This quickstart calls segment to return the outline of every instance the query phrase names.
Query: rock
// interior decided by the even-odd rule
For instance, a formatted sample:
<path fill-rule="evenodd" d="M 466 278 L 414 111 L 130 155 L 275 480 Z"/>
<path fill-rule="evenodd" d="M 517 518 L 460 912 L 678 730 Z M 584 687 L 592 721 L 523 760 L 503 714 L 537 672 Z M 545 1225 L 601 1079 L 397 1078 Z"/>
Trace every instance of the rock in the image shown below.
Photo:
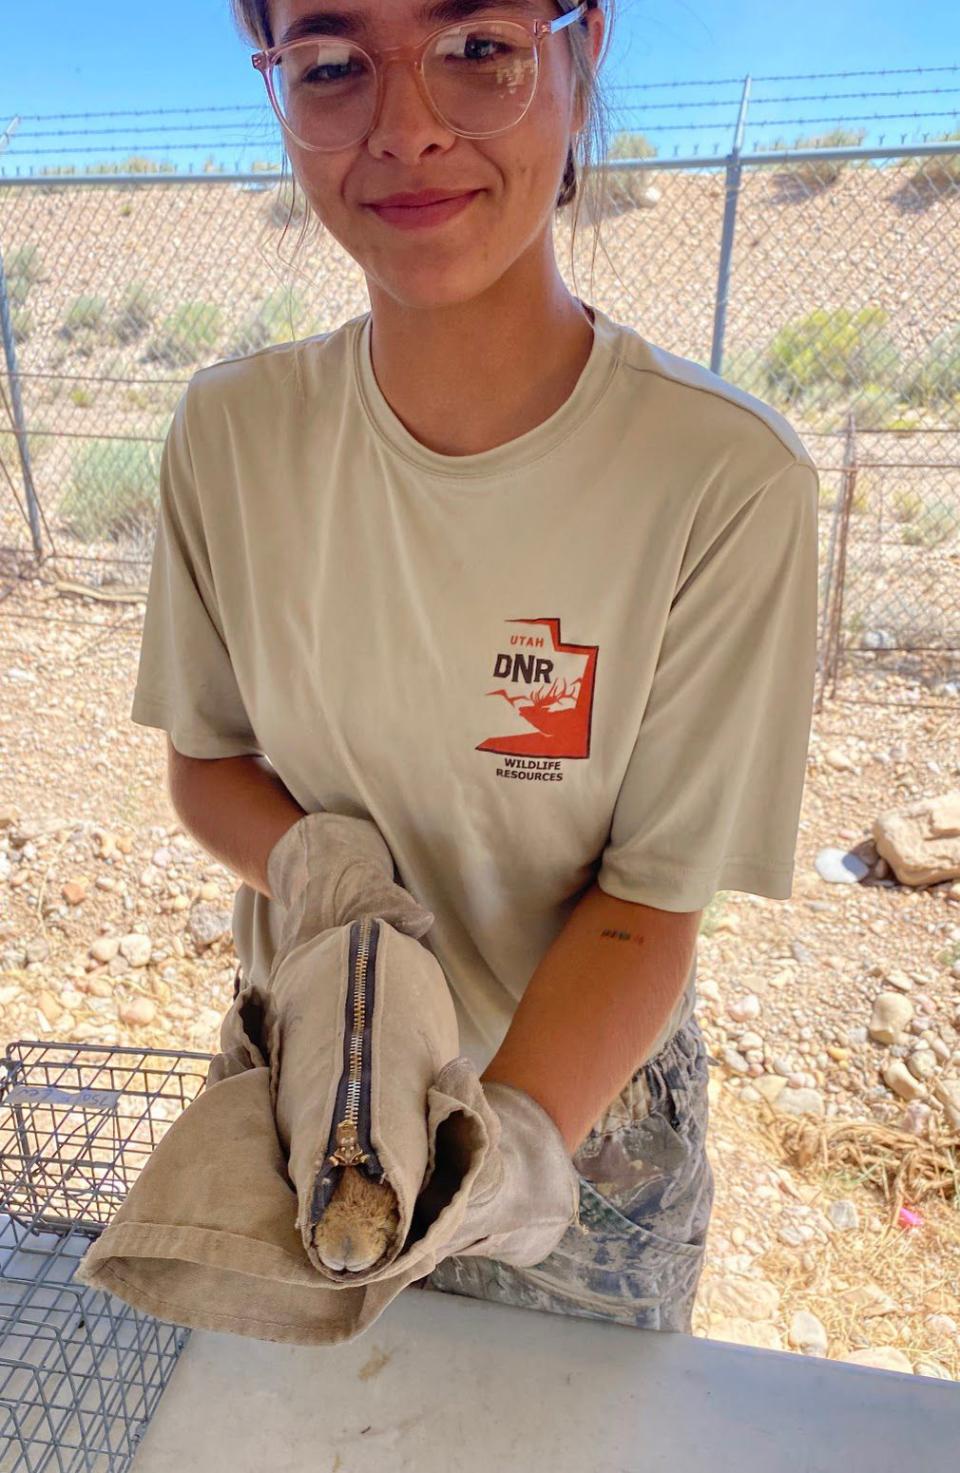
<path fill-rule="evenodd" d="M 26 944 L 26 964 L 29 965 L 45 961 L 49 958 L 50 950 L 48 941 L 42 934 L 30 938 Z"/>
<path fill-rule="evenodd" d="M 764 1073 L 754 1078 L 753 1087 L 759 1094 L 771 1104 L 775 1102 L 780 1093 L 788 1086 L 785 1078 L 774 1074 Z"/>
<path fill-rule="evenodd" d="M 882 1078 L 889 1088 L 901 1098 L 907 1101 L 924 1098 L 927 1092 L 925 1086 L 913 1076 L 901 1059 L 892 1059 L 881 1070 Z"/>
<path fill-rule="evenodd" d="M 95 939 L 90 948 L 89 954 L 98 962 L 105 963 L 112 961 L 119 951 L 120 942 L 118 937 L 102 936 Z"/>
<path fill-rule="evenodd" d="M 878 1042 L 890 1044 L 901 1041 L 904 1032 L 913 1015 L 913 1003 L 898 992 L 883 992 L 876 998 L 868 1031 L 871 1038 Z"/>
<path fill-rule="evenodd" d="M 42 990 L 37 997 L 37 1006 L 47 1021 L 51 1024 L 56 1024 L 64 1011 L 62 1005 L 54 995 L 47 990 Z"/>
<path fill-rule="evenodd" d="M 748 1062 L 739 1051 L 730 1045 L 725 1045 L 720 1052 L 722 1062 L 731 1072 L 740 1075 L 748 1074 L 749 1066 Z"/>
<path fill-rule="evenodd" d="M 778 1311 L 780 1299 L 779 1290 L 770 1281 L 734 1276 L 715 1279 L 704 1287 L 702 1295 L 704 1304 L 711 1316 L 715 1314 L 730 1317 L 737 1317 L 754 1322 L 772 1319 Z"/>
<path fill-rule="evenodd" d="M 768 1321 L 752 1321 L 739 1317 L 720 1317 L 709 1321 L 710 1339 L 725 1343 L 778 1351 L 783 1349 L 780 1333 L 776 1325 Z"/>
<path fill-rule="evenodd" d="M 917 1080 L 924 1081 L 929 1079 L 935 1074 L 938 1067 L 937 1056 L 930 1047 L 920 1047 L 907 1057 L 907 1067 Z"/>
<path fill-rule="evenodd" d="M 927 1359 L 917 1360 L 914 1366 L 914 1374 L 922 1376 L 928 1376 L 933 1378 L 953 1380 L 952 1376 L 939 1362 Z"/>
<path fill-rule="evenodd" d="M 822 879 L 832 883 L 857 883 L 869 873 L 869 866 L 855 854 L 830 846 L 820 849 L 815 858 L 815 868 Z"/>
<path fill-rule="evenodd" d="M 858 768 L 856 762 L 845 752 L 837 748 L 829 748 L 824 751 L 823 760 L 834 770 L 842 771 L 857 772 Z"/>
<path fill-rule="evenodd" d="M 936 1334 L 943 1334 L 956 1337 L 960 1333 L 957 1322 L 951 1315 L 944 1313 L 934 1313 L 927 1318 L 927 1326 Z"/>
<path fill-rule="evenodd" d="M 197 949 L 202 951 L 223 938 L 231 929 L 231 916 L 226 912 L 204 903 L 197 903 L 191 910 L 187 925 L 187 929 Z"/>
<path fill-rule="evenodd" d="M 150 937 L 141 933 L 132 932 L 119 939 L 119 951 L 131 966 L 139 967 L 144 966 L 149 962 L 152 950 L 152 945 Z"/>
<path fill-rule="evenodd" d="M 826 1211 L 826 1215 L 833 1227 L 838 1231 L 856 1231 L 859 1227 L 859 1216 L 855 1203 L 849 1199 L 837 1199 L 828 1204 Z"/>
<path fill-rule="evenodd" d="M 729 1016 L 741 1022 L 757 1018 L 762 1010 L 760 999 L 755 994 L 749 994 L 742 998 L 736 999 L 728 1003 L 727 1010 Z"/>
<path fill-rule="evenodd" d="M 145 997 L 137 997 L 120 1004 L 118 1011 L 118 1016 L 123 1023 L 129 1026 L 143 1026 L 153 1021 L 156 1013 L 156 1004 Z"/>
<path fill-rule="evenodd" d="M 904 1352 L 893 1345 L 872 1347 L 847 1353 L 835 1358 L 840 1362 L 912 1374 L 913 1370 L 912 1364 Z"/>
<path fill-rule="evenodd" d="M 873 824 L 872 835 L 880 854 L 888 861 L 898 880 L 902 885 L 923 886 L 960 878 L 960 787 L 937 796 L 921 798 L 899 809 L 887 810 L 878 815 Z"/>
<path fill-rule="evenodd" d="M 85 888 L 82 884 L 72 881 L 66 881 L 61 888 L 61 893 L 63 897 L 69 905 L 74 906 L 81 904 L 86 898 L 87 893 Z"/>
<path fill-rule="evenodd" d="M 886 974 L 884 980 L 890 986 L 903 992 L 911 992 L 913 988 L 913 983 L 910 977 L 898 969 L 891 969 Z"/>
<path fill-rule="evenodd" d="M 775 1107 L 778 1112 L 786 1114 L 824 1116 L 825 1110 L 823 1098 L 817 1089 L 809 1088 L 797 1088 L 787 1085 L 776 1098 Z"/>
<path fill-rule="evenodd" d="M 827 1352 L 828 1340 L 826 1329 L 820 1320 L 810 1312 L 800 1309 L 792 1315 L 788 1332 L 788 1342 L 804 1354 L 810 1355 L 825 1356 Z"/>
<path fill-rule="evenodd" d="M 935 1097 L 944 1107 L 948 1123 L 955 1129 L 960 1129 L 960 1078 L 950 1078 L 940 1077 L 932 1082 L 932 1091 Z"/>

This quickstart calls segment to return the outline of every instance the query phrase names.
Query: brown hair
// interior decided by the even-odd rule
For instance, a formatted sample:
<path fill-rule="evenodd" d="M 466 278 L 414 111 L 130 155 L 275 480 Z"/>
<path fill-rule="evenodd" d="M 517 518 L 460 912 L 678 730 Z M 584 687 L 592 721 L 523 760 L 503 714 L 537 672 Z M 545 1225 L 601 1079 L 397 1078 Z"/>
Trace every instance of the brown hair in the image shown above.
<path fill-rule="evenodd" d="M 593 268 L 605 204 L 606 182 L 604 169 L 598 166 L 607 154 L 609 136 L 608 103 L 596 77 L 610 44 L 615 0 L 607 0 L 603 7 L 607 18 L 603 47 L 594 70 L 587 47 L 585 16 L 580 24 L 567 27 L 562 33 L 569 40 L 580 96 L 586 99 L 587 107 L 584 126 L 570 145 L 555 208 L 559 210 L 574 203 L 570 241 L 571 267 L 575 270 L 573 261 L 574 243 L 584 196 L 588 196 L 594 231 L 591 272 Z M 233 18 L 242 36 L 260 50 L 275 45 L 270 18 L 270 0 L 230 0 Z M 297 212 L 296 179 L 290 178 L 290 209 L 283 236 Z M 298 246 L 302 243 L 310 223 L 311 211 L 304 209 Z M 573 0 L 554 0 L 562 12 L 572 8 Z M 587 0 L 588 9 L 598 9 L 601 0 Z M 284 148 L 281 173 L 286 174 L 288 158 Z"/>

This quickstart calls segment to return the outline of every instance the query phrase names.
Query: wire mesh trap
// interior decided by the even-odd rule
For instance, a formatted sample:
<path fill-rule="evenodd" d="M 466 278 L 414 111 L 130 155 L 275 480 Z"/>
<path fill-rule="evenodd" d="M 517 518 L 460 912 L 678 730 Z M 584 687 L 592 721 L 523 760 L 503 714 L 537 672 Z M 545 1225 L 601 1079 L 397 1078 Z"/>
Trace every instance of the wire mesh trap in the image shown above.
<path fill-rule="evenodd" d="M 72 1282 L 76 1265 L 111 1219 L 165 1130 L 202 1089 L 210 1060 L 209 1054 L 20 1040 L 9 1045 L 0 1063 L 0 1473 L 125 1473 L 190 1332 L 133 1309 L 110 1294 Z"/>

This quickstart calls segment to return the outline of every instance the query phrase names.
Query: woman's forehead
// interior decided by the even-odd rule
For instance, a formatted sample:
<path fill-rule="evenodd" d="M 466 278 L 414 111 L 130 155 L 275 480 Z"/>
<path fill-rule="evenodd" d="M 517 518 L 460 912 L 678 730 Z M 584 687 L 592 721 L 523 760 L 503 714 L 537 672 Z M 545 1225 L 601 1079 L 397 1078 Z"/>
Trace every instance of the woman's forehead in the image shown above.
<path fill-rule="evenodd" d="M 276 44 L 314 34 L 324 33 L 350 37 L 369 34 L 385 26 L 427 29 L 468 19 L 477 14 L 501 13 L 520 17 L 545 16 L 554 10 L 547 0 L 272 0 L 271 10 L 272 26 Z"/>

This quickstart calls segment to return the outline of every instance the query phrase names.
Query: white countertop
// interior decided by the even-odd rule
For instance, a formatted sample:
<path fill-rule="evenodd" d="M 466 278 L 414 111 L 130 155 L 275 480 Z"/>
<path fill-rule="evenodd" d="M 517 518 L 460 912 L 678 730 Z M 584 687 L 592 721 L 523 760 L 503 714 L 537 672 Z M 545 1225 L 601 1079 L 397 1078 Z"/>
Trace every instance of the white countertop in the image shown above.
<path fill-rule="evenodd" d="M 960 1386 L 953 1382 L 732 1345 L 677 1333 L 645 1331 L 429 1291 L 405 1290 L 360 1338 L 333 1348 L 288 1346 L 206 1331 L 193 1331 L 134 1459 L 132 1473 L 220 1473 L 502 1473 L 775 1473 L 911 1473 L 956 1467 L 960 1442 Z"/>

